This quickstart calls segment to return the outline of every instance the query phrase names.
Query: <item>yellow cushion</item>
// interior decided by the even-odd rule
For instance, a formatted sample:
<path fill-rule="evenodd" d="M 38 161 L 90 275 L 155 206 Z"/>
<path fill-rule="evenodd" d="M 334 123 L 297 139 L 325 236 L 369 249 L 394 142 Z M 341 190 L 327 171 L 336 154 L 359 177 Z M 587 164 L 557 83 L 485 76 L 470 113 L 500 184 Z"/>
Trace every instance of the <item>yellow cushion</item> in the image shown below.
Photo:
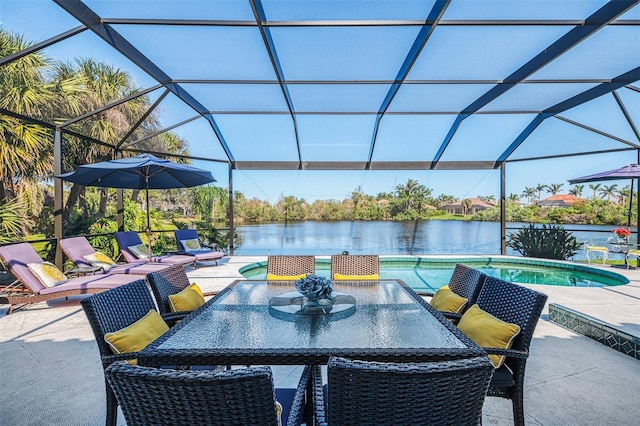
<path fill-rule="evenodd" d="M 188 311 L 196 309 L 204 304 L 205 301 L 201 291 L 196 284 L 192 284 L 180 292 L 169 296 L 169 302 L 171 310 L 175 312 L 182 311 Z"/>
<path fill-rule="evenodd" d="M 92 265 L 94 266 L 103 268 L 103 270 L 107 271 L 116 266 L 116 263 L 108 256 L 103 253 L 99 252 L 95 252 L 95 253 L 88 255 L 83 256 L 84 259 Z"/>
<path fill-rule="evenodd" d="M 137 244 L 139 245 L 129 246 L 126 248 L 133 253 L 137 258 L 148 258 L 149 256 L 149 248 L 147 245 L 143 244 Z"/>
<path fill-rule="evenodd" d="M 41 283 L 46 287 L 52 287 L 62 283 L 68 281 L 68 279 L 55 265 L 50 262 L 44 261 L 46 262 L 35 263 L 31 263 L 27 264 L 28 269 L 31 270 Z"/>
<path fill-rule="evenodd" d="M 268 273 L 267 274 L 267 280 L 284 281 L 289 281 L 301 279 L 306 277 L 307 275 L 308 274 L 290 275 L 279 275 Z"/>
<path fill-rule="evenodd" d="M 335 274 L 334 275 L 334 279 L 339 280 L 376 280 L 380 279 L 378 274 L 364 275 L 349 275 L 337 273 Z"/>
<path fill-rule="evenodd" d="M 198 239 L 188 239 L 186 240 L 180 240 L 181 243 L 184 248 L 184 251 L 188 253 L 189 252 L 202 250 Z"/>
<path fill-rule="evenodd" d="M 201 296 L 204 297 L 204 294 L 201 289 L 196 283 L 192 283 L 190 287 L 195 291 Z"/>
<path fill-rule="evenodd" d="M 115 332 L 105 334 L 104 338 L 111 348 L 113 352 L 117 354 L 122 353 L 139 352 L 170 329 L 162 317 L 154 310 L 151 310 L 144 317 L 130 325 L 122 329 Z M 133 359 L 130 363 L 136 363 Z"/>
<path fill-rule="evenodd" d="M 478 305 L 474 304 L 464 313 L 458 324 L 458 328 L 468 337 L 480 347 L 491 348 L 502 348 L 506 349 L 511 348 L 513 340 L 520 332 L 520 328 L 517 324 L 507 323 L 480 309 Z M 505 356 L 495 355 L 487 355 L 497 369 L 504 363 Z"/>
<path fill-rule="evenodd" d="M 445 286 L 436 291 L 430 302 L 431 306 L 435 309 L 442 312 L 461 313 L 469 299 L 460 296 Z"/>

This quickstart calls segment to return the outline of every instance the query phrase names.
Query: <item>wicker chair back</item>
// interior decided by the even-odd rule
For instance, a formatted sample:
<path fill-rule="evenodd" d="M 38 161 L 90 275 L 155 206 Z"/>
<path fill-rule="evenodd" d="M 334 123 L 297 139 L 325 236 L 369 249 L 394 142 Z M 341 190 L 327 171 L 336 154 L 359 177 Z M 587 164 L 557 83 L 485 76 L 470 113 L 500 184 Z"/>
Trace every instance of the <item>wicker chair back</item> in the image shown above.
<path fill-rule="evenodd" d="M 315 270 L 315 256 L 273 255 L 269 255 L 267 261 L 267 273 L 282 276 L 291 276 L 303 274 L 314 274 Z"/>
<path fill-rule="evenodd" d="M 346 275 L 379 275 L 379 255 L 344 255 L 331 255 L 331 279 L 335 279 L 335 273 Z"/>
<path fill-rule="evenodd" d="M 321 410 L 316 415 L 319 425 L 357 425 L 374 424 L 380 426 L 425 424 L 434 425 L 475 425 L 480 424 L 485 395 L 493 370 L 492 366 L 486 357 L 480 357 L 457 360 L 422 363 L 387 363 L 359 361 L 333 357 L 328 364 L 328 376 L 326 414 L 316 402 L 316 409 Z M 319 382 L 314 377 L 314 385 Z"/>

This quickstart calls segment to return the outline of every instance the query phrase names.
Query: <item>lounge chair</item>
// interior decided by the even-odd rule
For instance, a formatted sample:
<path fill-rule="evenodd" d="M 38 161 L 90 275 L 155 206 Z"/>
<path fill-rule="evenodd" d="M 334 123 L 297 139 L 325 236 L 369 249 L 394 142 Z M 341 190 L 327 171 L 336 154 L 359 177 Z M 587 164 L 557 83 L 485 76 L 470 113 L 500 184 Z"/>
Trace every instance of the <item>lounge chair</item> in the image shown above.
<path fill-rule="evenodd" d="M 44 264 L 43 260 L 29 243 L 19 243 L 0 247 L 0 257 L 9 270 L 17 279 L 16 283 L 6 287 L 0 293 L 0 304 L 10 304 L 8 315 L 15 309 L 20 309 L 34 303 L 63 298 L 74 295 L 97 293 L 105 291 L 139 279 L 141 277 L 118 274 L 106 274 L 90 275 L 69 279 L 59 284 L 47 287 L 27 265 L 32 264 Z"/>
<path fill-rule="evenodd" d="M 486 358 L 479 357 L 456 360 L 418 363 L 402 363 L 370 362 L 331 356 L 327 368 L 328 385 L 323 386 L 320 366 L 315 366 L 312 371 L 315 425 L 373 425 L 384 426 L 407 425 L 477 425 L 481 423 L 482 409 L 493 368 Z"/>
<path fill-rule="evenodd" d="M 349 279 L 353 280 L 370 279 L 379 279 L 379 256 L 375 255 L 355 255 L 341 254 L 341 255 L 331 255 L 331 279 Z"/>
<path fill-rule="evenodd" d="M 127 263 L 137 263 L 141 261 L 148 261 L 169 264 L 177 264 L 185 266 L 192 265 L 194 264 L 195 260 L 193 256 L 180 255 L 168 255 L 156 256 L 152 255 L 151 259 L 148 258 L 147 250 L 145 244 L 143 244 L 137 232 L 133 231 L 125 231 L 121 232 L 116 232 L 114 235 L 122 255 Z M 134 253 L 135 248 L 139 248 L 142 250 L 136 250 L 138 254 Z"/>
<path fill-rule="evenodd" d="M 267 279 L 276 280 L 280 279 L 283 280 L 295 279 L 302 275 L 315 274 L 315 256 L 305 256 L 281 255 L 275 256 L 270 254 L 267 259 Z"/>
<path fill-rule="evenodd" d="M 224 257 L 224 252 L 202 247 L 197 231 L 198 230 L 193 229 L 174 230 L 178 250 L 178 254 L 182 254 L 195 257 L 195 262 L 215 261 L 216 265 L 218 260 Z"/>
<path fill-rule="evenodd" d="M 296 389 L 280 389 L 274 387 L 272 372 L 270 366 L 260 366 L 219 371 L 189 371 L 149 368 L 119 362 L 113 364 L 106 369 L 105 374 L 119 402 L 128 425 L 210 425 L 215 426 L 238 425 L 251 425 L 276 426 L 280 424 L 291 426 L 302 424 L 306 402 L 305 393 L 309 384 L 311 367 L 305 367 Z M 282 412 L 279 419 L 278 415 L 277 402 L 282 406 Z"/>
<path fill-rule="evenodd" d="M 77 237 L 67 238 L 60 240 L 59 245 L 65 254 L 78 268 L 82 268 L 94 266 L 84 257 L 94 255 L 97 253 L 86 238 L 81 236 Z M 146 275 L 149 273 L 156 272 L 170 267 L 172 265 L 148 262 L 141 260 L 136 262 L 117 265 L 106 270 L 102 270 L 98 273 L 121 274 Z"/>

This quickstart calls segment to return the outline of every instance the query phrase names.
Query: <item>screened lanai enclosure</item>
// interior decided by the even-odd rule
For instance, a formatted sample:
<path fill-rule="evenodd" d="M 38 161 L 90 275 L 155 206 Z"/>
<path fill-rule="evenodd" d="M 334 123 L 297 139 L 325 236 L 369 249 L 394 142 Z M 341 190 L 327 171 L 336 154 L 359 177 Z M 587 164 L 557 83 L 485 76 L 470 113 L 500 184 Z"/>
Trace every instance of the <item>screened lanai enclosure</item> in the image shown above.
<path fill-rule="evenodd" d="M 1 105 L 0 113 L 17 121 L 47 127 L 54 142 L 54 175 L 69 171 L 65 158 L 71 139 L 83 141 L 73 149 L 89 149 L 97 145 L 112 150 L 114 158 L 145 152 L 172 158 L 187 156 L 211 171 L 232 198 L 234 178 L 238 172 L 304 170 L 332 173 L 339 171 L 415 171 L 424 174 L 446 171 L 494 170 L 498 176 L 502 213 L 501 240 L 504 253 L 505 229 L 504 210 L 507 182 L 519 173 L 519 164 L 536 163 L 535 173 L 544 174 L 568 161 L 581 161 L 593 167 L 583 167 L 576 177 L 625 165 L 611 162 L 610 156 L 637 164 L 640 147 L 640 1 L 596 0 L 407 0 L 316 1 L 278 0 L 165 1 L 146 0 L 23 1 L 1 0 L 2 30 L 23 34 L 29 45 L 0 59 L 1 71 L 38 52 L 61 62 L 82 56 L 113 64 L 135 78 L 136 92 L 108 97 L 93 109 L 48 119 Z M 146 110 L 138 111 L 134 125 L 119 130 L 110 142 L 86 133 L 86 120 L 136 102 L 141 95 L 151 99 Z M 184 153 L 162 152 L 149 142 L 167 132 L 178 133 L 188 144 Z M 60 212 L 63 200 L 63 183 L 55 178 L 55 211 Z M 56 239 L 65 234 L 58 212 L 55 226 Z M 145 125 L 152 115 L 157 122 L 153 128 Z"/>

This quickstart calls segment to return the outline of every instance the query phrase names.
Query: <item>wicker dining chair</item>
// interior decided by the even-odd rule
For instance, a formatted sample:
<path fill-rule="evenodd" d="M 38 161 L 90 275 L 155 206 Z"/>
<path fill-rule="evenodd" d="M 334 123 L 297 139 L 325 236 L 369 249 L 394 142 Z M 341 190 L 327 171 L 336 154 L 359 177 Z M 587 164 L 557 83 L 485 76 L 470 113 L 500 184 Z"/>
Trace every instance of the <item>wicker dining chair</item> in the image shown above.
<path fill-rule="evenodd" d="M 269 255 L 267 259 L 267 274 L 278 276 L 294 276 L 304 274 L 315 274 L 315 256 L 297 255 Z"/>
<path fill-rule="evenodd" d="M 516 324 L 520 327 L 520 331 L 514 339 L 511 349 L 485 349 L 488 354 L 507 355 L 504 364 L 495 371 L 487 395 L 501 397 L 511 400 L 513 406 L 514 424 L 518 426 L 524 425 L 524 412 L 523 401 L 525 370 L 531 339 L 547 299 L 547 295 L 488 275 L 483 285 L 476 303 L 483 310 L 503 321 Z"/>
<path fill-rule="evenodd" d="M 448 284 L 448 288 L 454 293 L 462 297 L 467 299 L 465 310 L 476 302 L 486 278 L 488 276 L 477 269 L 461 264 L 456 264 L 452 275 Z M 455 322 L 460 319 L 464 311 L 459 313 L 443 312 L 444 315 Z M 433 296 L 433 293 L 423 295 Z"/>
<path fill-rule="evenodd" d="M 331 279 L 336 279 L 336 274 L 349 275 L 357 275 L 363 276 L 380 275 L 379 259 L 379 255 L 356 255 L 340 254 L 340 255 L 331 255 Z"/>
<path fill-rule="evenodd" d="M 267 366 L 234 369 L 221 372 L 211 371 L 190 371 L 167 369 L 157 369 L 130 365 L 125 363 L 114 363 L 104 372 L 119 402 L 128 426 L 170 425 L 251 426 L 255 425 L 268 426 L 275 426 L 279 424 L 276 406 L 276 401 L 282 405 L 282 424 L 290 426 L 299 425 L 303 420 L 306 401 L 305 393 L 310 382 L 311 367 L 305 367 L 296 389 L 275 389 L 271 369 Z"/>
<path fill-rule="evenodd" d="M 419 363 L 393 363 L 369 362 L 333 357 L 329 361 L 327 369 L 328 384 L 324 387 L 320 367 L 313 368 L 313 399 L 315 424 L 319 426 L 332 425 L 375 425 L 379 426 L 426 425 L 448 425 L 455 426 L 480 424 L 485 395 L 494 368 L 485 356 L 456 360 Z"/>
<path fill-rule="evenodd" d="M 173 265 L 168 268 L 148 274 L 147 277 L 148 282 L 157 304 L 159 312 L 168 323 L 174 323 L 188 315 L 191 311 L 172 312 L 170 306 L 169 296 L 176 294 L 191 285 L 189 278 L 184 268 L 180 265 Z M 205 292 L 203 296 L 212 296 L 218 292 Z"/>
<path fill-rule="evenodd" d="M 115 361 L 135 359 L 138 353 L 129 353 L 114 354 L 104 336 L 108 333 L 117 331 L 132 324 L 147 315 L 150 310 L 155 310 L 155 303 L 145 280 L 140 279 L 136 281 L 96 295 L 83 299 L 81 303 L 95 337 L 104 370 Z M 105 377 L 106 393 L 106 426 L 115 425 L 117 421 L 117 410 L 118 402 Z"/>

